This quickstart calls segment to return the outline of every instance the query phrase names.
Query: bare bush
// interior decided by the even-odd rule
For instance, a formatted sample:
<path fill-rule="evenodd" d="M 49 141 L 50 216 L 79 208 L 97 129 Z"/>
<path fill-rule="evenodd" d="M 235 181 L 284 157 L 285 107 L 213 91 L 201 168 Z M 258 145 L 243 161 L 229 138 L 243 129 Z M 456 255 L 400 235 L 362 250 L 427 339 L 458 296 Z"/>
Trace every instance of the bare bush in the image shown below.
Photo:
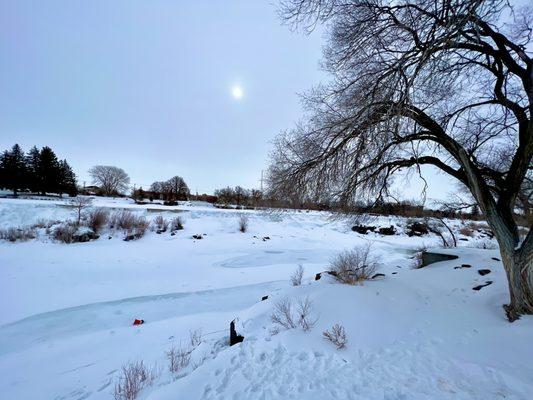
<path fill-rule="evenodd" d="M 249 221 L 247 216 L 243 214 L 239 216 L 239 231 L 243 233 L 245 233 L 248 229 L 248 225 Z"/>
<path fill-rule="evenodd" d="M 157 376 L 157 374 L 154 368 L 149 368 L 144 365 L 143 361 L 140 361 L 134 362 L 122 366 L 122 373 L 118 381 L 115 385 L 114 392 L 114 396 L 115 400 L 133 400 L 137 398 L 141 390 L 146 387 L 151 385 Z"/>
<path fill-rule="evenodd" d="M 134 240 L 139 239 L 144 236 L 145 233 L 149 226 L 149 223 L 147 219 L 143 217 L 135 217 L 131 228 L 126 230 L 126 235 L 124 239 L 126 241 Z"/>
<path fill-rule="evenodd" d="M 0 229 L 0 239 L 5 240 L 12 242 L 21 241 L 25 241 L 36 238 L 35 228 L 31 227 L 31 228 L 25 227 L 27 228 L 15 227 L 11 227 L 6 229 Z"/>
<path fill-rule="evenodd" d="M 184 229 L 184 221 L 182 217 L 181 216 L 177 216 L 171 220 L 170 225 L 171 231 L 175 231 Z"/>
<path fill-rule="evenodd" d="M 271 316 L 271 321 L 275 324 L 283 328 L 287 329 L 291 329 L 296 328 L 297 325 L 293 319 L 292 310 L 292 302 L 288 299 L 282 299 L 275 304 L 273 312 Z"/>
<path fill-rule="evenodd" d="M 310 331 L 315 325 L 318 319 L 314 319 L 311 314 L 312 308 L 312 302 L 306 296 L 306 298 L 299 300 L 297 305 L 298 319 L 298 323 L 301 328 L 305 331 Z"/>
<path fill-rule="evenodd" d="M 135 215 L 131 212 L 127 210 L 121 210 L 113 213 L 109 220 L 109 224 L 111 229 L 119 229 L 128 230 L 132 229 L 135 223 Z"/>
<path fill-rule="evenodd" d="M 332 270 L 335 274 L 337 280 L 343 283 L 352 285 L 358 283 L 368 280 L 376 273 L 378 264 L 377 260 L 378 259 L 371 255 L 371 245 L 367 245 L 357 247 L 352 250 L 346 250 L 335 257 L 331 264 Z"/>
<path fill-rule="evenodd" d="M 87 225 L 97 234 L 106 224 L 108 220 L 109 216 L 109 212 L 103 208 L 99 208 L 93 210 L 88 213 L 87 218 Z"/>
<path fill-rule="evenodd" d="M 169 362 L 169 370 L 172 374 L 178 372 L 189 365 L 191 357 L 191 349 L 185 348 L 181 346 L 177 347 L 172 346 L 169 351 L 166 352 L 166 355 Z"/>
<path fill-rule="evenodd" d="M 197 330 L 193 330 L 189 331 L 189 337 L 190 347 L 195 348 L 201 344 L 202 340 L 202 330 L 200 329 L 195 329 Z"/>
<path fill-rule="evenodd" d="M 307 298 L 298 300 L 296 308 L 296 315 L 293 315 L 293 307 L 292 302 L 288 299 L 283 299 L 277 302 L 274 307 L 274 310 L 271 316 L 271 320 L 277 327 L 275 328 L 293 329 L 299 326 L 305 331 L 312 329 L 318 320 L 311 317 L 312 310 L 312 302 Z"/>
<path fill-rule="evenodd" d="M 53 231 L 53 239 L 60 242 L 68 244 L 73 243 L 74 241 L 75 234 L 77 230 L 77 226 L 73 223 L 67 222 L 56 227 Z"/>
<path fill-rule="evenodd" d="M 324 338 L 332 343 L 339 349 L 345 348 L 347 341 L 346 333 L 344 327 L 338 324 L 332 325 L 331 331 L 325 330 L 323 333 Z"/>
<path fill-rule="evenodd" d="M 304 271 L 304 269 L 302 265 L 300 264 L 297 269 L 293 272 L 290 278 L 290 279 L 292 286 L 300 286 L 302 282 Z"/>
<path fill-rule="evenodd" d="M 169 223 L 162 215 L 158 215 L 154 220 L 153 222 L 157 231 L 160 232 L 166 232 L 166 231 L 168 228 Z"/>

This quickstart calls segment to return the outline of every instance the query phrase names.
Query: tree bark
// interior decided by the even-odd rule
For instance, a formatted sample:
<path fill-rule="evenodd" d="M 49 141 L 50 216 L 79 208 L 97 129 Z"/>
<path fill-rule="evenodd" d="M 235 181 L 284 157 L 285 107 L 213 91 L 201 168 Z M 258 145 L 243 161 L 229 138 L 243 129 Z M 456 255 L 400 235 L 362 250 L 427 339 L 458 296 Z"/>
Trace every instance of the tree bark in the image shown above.
<path fill-rule="evenodd" d="M 519 243 L 517 238 L 515 239 L 512 234 L 504 235 L 501 231 L 495 230 L 495 235 L 500 247 L 503 265 L 507 275 L 510 298 L 509 304 L 503 306 L 510 322 L 517 320 L 522 315 L 533 314 L 533 233 L 530 231 L 521 245 Z"/>

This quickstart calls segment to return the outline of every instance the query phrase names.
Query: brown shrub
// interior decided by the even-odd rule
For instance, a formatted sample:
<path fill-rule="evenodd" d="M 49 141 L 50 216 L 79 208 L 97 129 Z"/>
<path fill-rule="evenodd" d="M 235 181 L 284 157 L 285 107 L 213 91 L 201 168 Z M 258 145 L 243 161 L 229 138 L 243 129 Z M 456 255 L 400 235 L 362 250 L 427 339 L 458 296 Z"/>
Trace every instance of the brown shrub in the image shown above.
<path fill-rule="evenodd" d="M 151 385 L 157 376 L 157 374 L 154 368 L 147 368 L 142 361 L 127 364 L 122 366 L 122 373 L 118 381 L 115 385 L 114 392 L 114 396 L 115 400 L 135 400 L 138 396 L 141 390 L 146 387 Z"/>
<path fill-rule="evenodd" d="M 103 208 L 99 208 L 93 210 L 88 213 L 87 218 L 87 224 L 96 234 L 105 226 L 108 221 L 109 217 L 109 212 Z"/>
<path fill-rule="evenodd" d="M 346 332 L 343 326 L 338 324 L 334 324 L 330 332 L 327 330 L 323 332 L 324 338 L 334 344 L 338 348 L 336 349 L 341 349 L 345 347 L 347 342 Z"/>
<path fill-rule="evenodd" d="M 378 264 L 377 259 L 371 255 L 371 245 L 366 245 L 357 247 L 352 250 L 348 250 L 341 253 L 331 262 L 331 269 L 335 274 L 336 279 L 343 283 L 352 285 L 372 278 L 372 276 L 376 273 Z"/>

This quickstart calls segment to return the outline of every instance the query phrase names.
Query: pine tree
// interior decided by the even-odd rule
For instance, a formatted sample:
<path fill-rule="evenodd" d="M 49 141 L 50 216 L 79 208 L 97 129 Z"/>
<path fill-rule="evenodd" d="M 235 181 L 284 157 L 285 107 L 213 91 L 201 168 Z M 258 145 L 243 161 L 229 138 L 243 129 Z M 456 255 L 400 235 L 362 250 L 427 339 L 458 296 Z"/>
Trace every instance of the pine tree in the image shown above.
<path fill-rule="evenodd" d="M 12 190 L 14 195 L 17 196 L 19 191 L 27 189 L 28 185 L 28 172 L 25 161 L 24 153 L 18 144 L 15 144 L 10 151 L 4 151 L 0 160 L 0 167 L 1 171 L 0 176 L 0 186 Z"/>
<path fill-rule="evenodd" d="M 30 150 L 26 156 L 26 163 L 29 175 L 28 182 L 30 191 L 35 193 L 43 191 L 41 190 L 42 185 L 39 174 L 40 152 L 38 148 L 35 146 L 30 149 Z"/>
<path fill-rule="evenodd" d="M 71 197 L 77 195 L 76 177 L 72 169 L 65 159 L 59 162 L 60 176 L 59 187 L 59 191 L 60 197 L 64 193 L 68 193 Z"/>
<path fill-rule="evenodd" d="M 51 148 L 46 146 L 41 149 L 39 163 L 37 174 L 40 184 L 40 190 L 42 195 L 46 195 L 46 192 L 56 193 L 60 193 L 60 186 L 61 172 L 59 163 L 55 154 Z"/>

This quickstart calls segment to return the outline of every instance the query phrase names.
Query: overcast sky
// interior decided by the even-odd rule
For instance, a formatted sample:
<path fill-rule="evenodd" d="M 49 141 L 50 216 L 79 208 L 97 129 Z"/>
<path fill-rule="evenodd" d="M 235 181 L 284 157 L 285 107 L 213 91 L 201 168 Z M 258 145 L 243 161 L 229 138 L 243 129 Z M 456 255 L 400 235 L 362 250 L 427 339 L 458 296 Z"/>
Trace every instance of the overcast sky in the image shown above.
<path fill-rule="evenodd" d="M 26 150 L 35 145 L 52 147 L 60 158 L 66 158 L 73 167 L 81 184 L 91 182 L 86 170 L 95 164 L 116 165 L 126 170 L 135 184 L 146 188 L 155 180 L 164 180 L 176 175 L 183 176 L 193 192 L 209 192 L 227 185 L 239 185 L 249 188 L 260 186 L 261 171 L 267 167 L 271 141 L 277 133 L 292 126 L 303 114 L 297 94 L 327 78 L 319 67 L 323 37 L 319 31 L 309 36 L 292 32 L 278 20 L 275 0 L 187 1 L 162 0 L 64 1 L 0 0 L 0 148 L 4 149 L 18 143 Z M 443 180 L 430 173 L 430 197 L 443 197 L 448 189 Z M 415 197 L 420 185 L 414 181 L 403 186 L 407 197 Z M 242 88 L 242 98 L 235 98 L 232 92 L 235 87 Z"/>

